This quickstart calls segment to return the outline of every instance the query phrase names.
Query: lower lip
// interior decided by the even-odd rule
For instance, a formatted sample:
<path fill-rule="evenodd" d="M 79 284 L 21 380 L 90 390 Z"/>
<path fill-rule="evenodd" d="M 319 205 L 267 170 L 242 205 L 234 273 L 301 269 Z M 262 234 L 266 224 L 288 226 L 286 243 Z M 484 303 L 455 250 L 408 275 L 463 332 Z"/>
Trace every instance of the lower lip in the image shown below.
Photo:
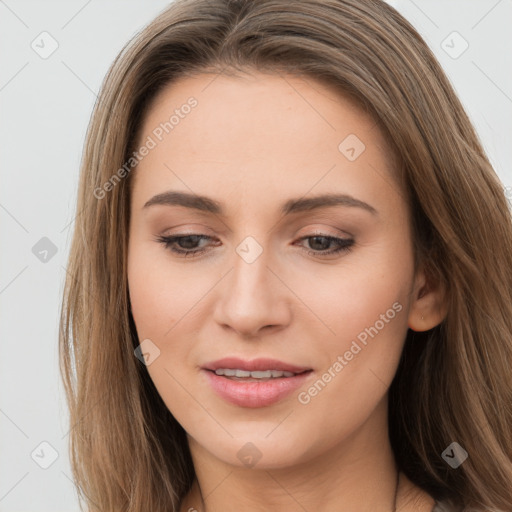
<path fill-rule="evenodd" d="M 277 378 L 260 382 L 247 382 L 239 380 L 232 380 L 222 376 L 216 375 L 213 371 L 207 370 L 203 370 L 207 375 L 209 383 L 215 392 L 228 402 L 238 406 L 252 408 L 264 407 L 275 403 L 284 398 L 303 385 L 305 381 L 313 371 L 307 371 L 292 377 Z"/>

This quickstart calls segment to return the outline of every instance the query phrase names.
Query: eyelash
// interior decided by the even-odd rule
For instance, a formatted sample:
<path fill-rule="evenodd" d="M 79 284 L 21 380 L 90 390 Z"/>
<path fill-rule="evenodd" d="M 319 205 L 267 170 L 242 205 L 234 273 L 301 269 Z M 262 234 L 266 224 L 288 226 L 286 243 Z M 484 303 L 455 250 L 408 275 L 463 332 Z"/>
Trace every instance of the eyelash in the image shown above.
<path fill-rule="evenodd" d="M 212 239 L 212 237 L 200 234 L 189 234 L 185 235 L 163 236 L 157 237 L 157 241 L 163 244 L 165 248 L 183 257 L 194 257 L 205 252 L 207 249 L 200 249 L 188 250 L 178 249 L 172 245 L 178 241 L 185 238 L 196 238 L 198 242 L 203 239 Z M 299 239 L 299 241 L 315 238 L 322 238 L 338 243 L 338 248 L 324 252 L 305 249 L 308 255 L 317 256 L 322 257 L 340 253 L 345 253 L 350 251 L 354 243 L 354 239 L 349 239 L 339 238 L 327 235 L 317 234 L 314 235 L 306 236 Z"/>

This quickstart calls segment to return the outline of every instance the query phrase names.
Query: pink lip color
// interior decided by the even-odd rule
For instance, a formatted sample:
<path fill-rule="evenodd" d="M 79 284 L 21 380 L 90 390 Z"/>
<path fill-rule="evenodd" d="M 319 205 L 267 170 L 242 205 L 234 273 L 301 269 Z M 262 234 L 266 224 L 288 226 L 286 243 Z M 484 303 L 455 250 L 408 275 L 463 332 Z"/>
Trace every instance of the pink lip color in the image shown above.
<path fill-rule="evenodd" d="M 299 373 L 307 370 L 311 370 L 311 368 L 289 364 L 275 359 L 267 358 L 259 358 L 252 360 L 245 360 L 235 357 L 226 357 L 221 359 L 204 364 L 202 368 L 214 371 L 219 368 L 228 368 L 252 371 L 277 370 Z"/>
<path fill-rule="evenodd" d="M 277 378 L 261 382 L 246 382 L 239 380 L 232 380 L 223 376 L 216 375 L 214 371 L 203 369 L 202 371 L 206 373 L 209 383 L 215 392 L 224 399 L 229 402 L 240 407 L 255 408 L 268 406 L 284 398 L 302 385 L 312 372 L 309 371 L 290 377 Z"/>

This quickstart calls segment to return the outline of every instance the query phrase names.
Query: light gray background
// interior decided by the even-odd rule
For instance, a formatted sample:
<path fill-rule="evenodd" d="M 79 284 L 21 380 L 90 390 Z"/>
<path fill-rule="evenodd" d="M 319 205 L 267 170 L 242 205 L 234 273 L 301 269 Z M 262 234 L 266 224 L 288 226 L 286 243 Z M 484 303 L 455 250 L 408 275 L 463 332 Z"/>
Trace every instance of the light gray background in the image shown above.
<path fill-rule="evenodd" d="M 67 450 L 69 425 L 57 360 L 58 313 L 73 223 L 79 163 L 87 125 L 99 86 L 109 66 L 126 41 L 168 4 L 164 0 L 138 1 L 30 1 L 0 0 L 0 53 L 1 157 L 0 215 L 1 237 L 0 310 L 1 314 L 0 401 L 0 512 L 79 511 L 72 481 Z M 389 0 L 415 26 L 433 49 L 447 73 L 474 123 L 508 195 L 512 199 L 512 145 L 510 141 L 512 118 L 511 32 L 512 0 Z M 58 252 L 43 262 L 31 250 L 44 236 L 51 240 Z M 39 36 L 45 30 L 59 44 L 54 53 L 44 60 L 31 48 L 32 41 L 41 51 L 51 49 L 49 36 Z M 52 449 L 40 442 L 48 442 L 59 456 L 46 470 L 37 465 L 52 462 Z M 453 58 L 465 47 L 464 39 L 470 47 L 457 58 Z"/>

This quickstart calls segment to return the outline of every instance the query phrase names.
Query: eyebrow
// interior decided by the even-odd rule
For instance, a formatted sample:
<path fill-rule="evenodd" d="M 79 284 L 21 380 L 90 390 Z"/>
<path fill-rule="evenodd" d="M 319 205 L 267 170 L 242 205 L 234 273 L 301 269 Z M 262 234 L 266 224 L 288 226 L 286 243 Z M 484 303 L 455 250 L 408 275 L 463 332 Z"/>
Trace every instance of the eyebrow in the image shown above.
<path fill-rule="evenodd" d="M 377 210 L 373 207 L 365 202 L 346 194 L 334 194 L 323 194 L 307 198 L 301 198 L 291 199 L 285 202 L 281 208 L 281 215 L 287 215 L 298 212 L 309 211 L 334 206 L 358 207 L 367 211 L 374 215 L 378 215 Z M 143 209 L 155 205 L 180 206 L 200 211 L 223 216 L 224 212 L 222 204 L 215 200 L 206 196 L 198 195 L 185 192 L 171 191 L 167 191 L 156 195 L 146 202 Z"/>

